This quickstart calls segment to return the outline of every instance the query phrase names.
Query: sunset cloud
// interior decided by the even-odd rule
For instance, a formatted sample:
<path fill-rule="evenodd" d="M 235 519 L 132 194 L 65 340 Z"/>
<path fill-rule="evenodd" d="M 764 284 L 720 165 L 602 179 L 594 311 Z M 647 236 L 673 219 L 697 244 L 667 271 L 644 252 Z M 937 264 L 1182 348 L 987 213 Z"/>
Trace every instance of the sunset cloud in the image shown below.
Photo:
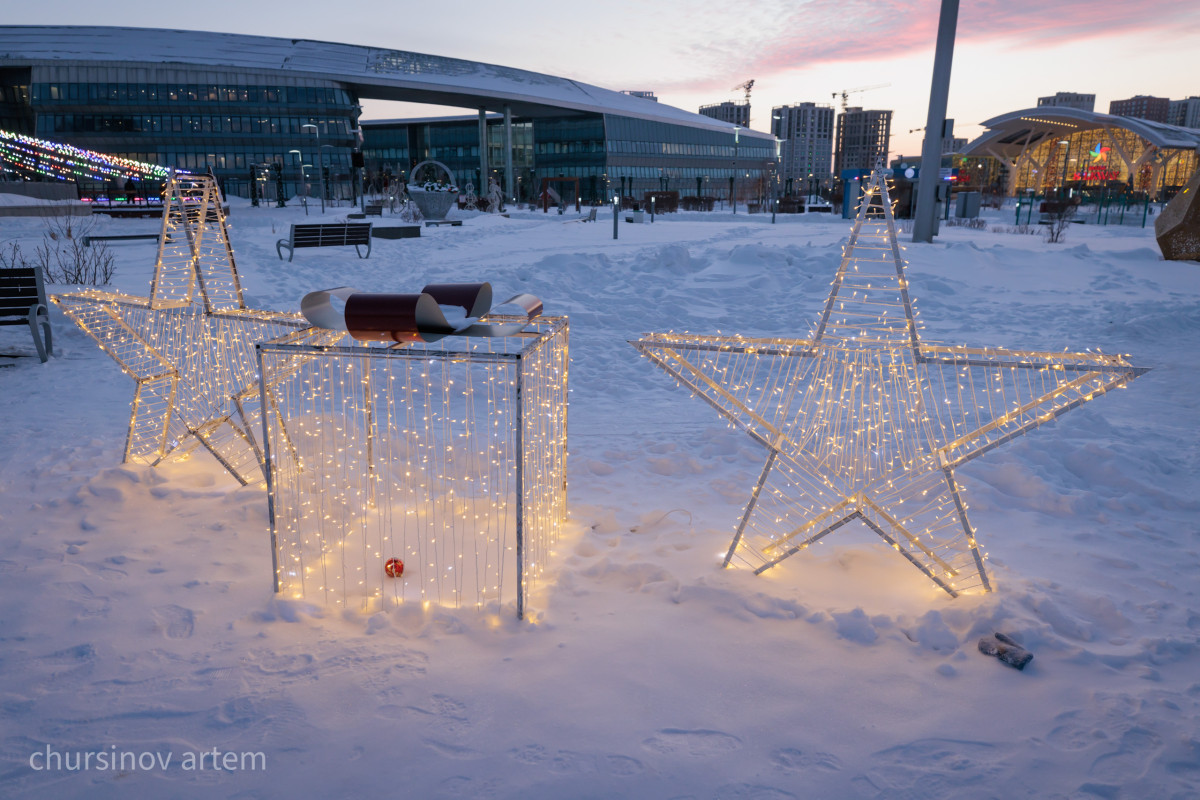
<path fill-rule="evenodd" d="M 727 18 L 716 24 L 705 24 L 701 12 L 686 42 L 675 42 L 680 61 L 693 66 L 692 74 L 673 76 L 655 83 L 666 91 L 725 91 L 729 75 L 767 76 L 823 63 L 888 59 L 930 50 L 935 39 L 940 5 L 933 0 L 813 0 L 803 3 L 772 2 L 755 4 L 731 24 Z M 1052 4 L 1030 0 L 980 0 L 961 5 L 957 30 L 957 43 L 1003 43 L 1015 49 L 1032 46 L 1041 48 L 1109 36 L 1159 32 L 1170 40 L 1183 32 L 1200 32 L 1200 6 L 1189 0 L 1151 0 L 1138 4 L 1073 0 Z M 699 3 L 701 11 L 716 10 L 713 4 Z M 716 12 L 710 19 L 722 19 Z"/>

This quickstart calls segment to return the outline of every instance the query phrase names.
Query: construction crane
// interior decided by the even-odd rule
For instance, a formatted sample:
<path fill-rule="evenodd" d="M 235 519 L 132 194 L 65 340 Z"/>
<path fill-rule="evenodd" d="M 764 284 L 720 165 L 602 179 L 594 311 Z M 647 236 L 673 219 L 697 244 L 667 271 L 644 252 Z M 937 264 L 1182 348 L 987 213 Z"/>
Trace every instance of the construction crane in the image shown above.
<path fill-rule="evenodd" d="M 730 91 L 739 89 L 744 90 L 745 103 L 748 107 L 750 103 L 751 91 L 755 81 L 754 79 L 750 79 L 745 82 L 734 87 Z"/>
<path fill-rule="evenodd" d="M 850 89 L 844 89 L 839 92 L 832 93 L 832 97 L 836 99 L 840 94 L 842 111 L 844 114 L 848 107 L 848 95 L 854 93 L 862 92 L 879 88 L 884 88 L 890 86 L 890 83 L 886 83 L 867 86 Z"/>

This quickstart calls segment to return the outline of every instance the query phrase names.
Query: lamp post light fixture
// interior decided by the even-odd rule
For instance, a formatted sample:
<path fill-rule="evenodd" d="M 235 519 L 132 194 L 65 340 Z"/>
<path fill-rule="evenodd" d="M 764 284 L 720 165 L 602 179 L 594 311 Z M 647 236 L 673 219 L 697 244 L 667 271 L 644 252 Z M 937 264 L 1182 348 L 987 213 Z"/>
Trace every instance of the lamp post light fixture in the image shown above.
<path fill-rule="evenodd" d="M 300 126 L 301 130 L 307 129 L 311 129 L 316 137 L 318 160 L 319 161 L 321 156 L 319 127 L 315 124 L 303 124 Z M 325 191 L 324 190 L 324 171 L 318 167 L 321 181 L 321 201 L 322 215 L 325 211 L 324 202 Z"/>

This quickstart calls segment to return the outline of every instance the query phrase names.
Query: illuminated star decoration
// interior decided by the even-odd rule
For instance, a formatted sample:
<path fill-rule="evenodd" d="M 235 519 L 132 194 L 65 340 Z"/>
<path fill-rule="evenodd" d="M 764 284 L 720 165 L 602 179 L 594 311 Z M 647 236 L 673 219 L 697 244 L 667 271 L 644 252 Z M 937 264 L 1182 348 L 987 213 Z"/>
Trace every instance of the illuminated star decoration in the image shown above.
<path fill-rule="evenodd" d="M 920 340 L 881 164 L 869 180 L 826 305 L 809 339 L 791 339 L 658 333 L 630 343 L 765 447 L 768 456 L 725 556 L 726 567 L 735 557 L 761 573 L 856 519 L 864 523 L 949 595 L 992 589 L 954 470 L 959 466 L 1144 373 L 1121 356 L 1092 353 L 1023 352 L 994 348 L 931 344 Z"/>
<path fill-rule="evenodd" d="M 183 457 L 202 444 L 243 484 L 262 480 L 262 454 L 257 440 L 261 432 L 256 344 L 308 326 L 299 314 L 249 310 L 245 305 L 218 188 L 211 177 L 170 175 L 164 190 L 163 224 L 149 298 L 92 290 L 54 296 L 52 300 L 135 380 L 136 387 L 124 461 L 156 465 L 168 457 Z"/>

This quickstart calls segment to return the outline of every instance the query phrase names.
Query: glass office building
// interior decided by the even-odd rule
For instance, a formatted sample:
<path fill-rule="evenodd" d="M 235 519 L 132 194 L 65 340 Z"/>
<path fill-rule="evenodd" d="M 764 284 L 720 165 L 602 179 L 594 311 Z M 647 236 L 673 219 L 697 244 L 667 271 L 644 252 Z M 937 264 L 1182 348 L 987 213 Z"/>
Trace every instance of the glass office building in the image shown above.
<path fill-rule="evenodd" d="M 0 122 L 4 129 L 117 156 L 195 171 L 212 170 L 230 194 L 247 195 L 252 178 L 278 165 L 288 196 L 304 185 L 316 195 L 323 166 L 334 194 L 351 195 L 359 158 L 369 173 L 405 173 L 420 160 L 436 159 L 453 168 L 460 184 L 473 183 L 478 194 L 486 191 L 488 177 L 495 176 L 505 192 L 530 198 L 543 177 L 578 178 L 584 199 L 600 201 L 619 191 L 640 201 L 643 191 L 669 190 L 728 199 L 735 185 L 740 201 L 769 196 L 776 153 L 771 135 L 742 129 L 660 103 L 556 76 L 445 57 L 339 43 L 209 32 L 90 26 L 0 26 Z M 360 134 L 360 99 L 425 103 L 462 108 L 476 113 L 460 118 L 362 123 Z M 488 176 L 481 175 L 480 149 L 485 147 Z M 487 115 L 486 134 L 480 136 L 479 113 Z M 512 174 L 505 168 L 511 151 Z"/>
<path fill-rule="evenodd" d="M 186 70 L 170 67 L 65 64 L 3 70 L 0 116 L 18 132 L 107 154 L 199 172 L 211 169 L 229 192 L 245 194 L 251 169 L 279 164 L 289 185 L 299 179 L 303 164 L 311 164 L 314 178 L 319 163 L 333 176 L 349 174 L 358 112 L 356 99 L 339 83 L 277 74 L 214 69 Z"/>
<path fill-rule="evenodd" d="M 776 156 L 773 138 L 753 132 L 700 128 L 610 114 L 586 114 L 556 117 L 514 118 L 512 125 L 513 166 L 517 177 L 514 192 L 522 202 L 536 198 L 543 178 L 577 178 L 583 203 L 604 203 L 617 193 L 640 200 L 646 191 L 678 191 L 681 196 L 711 196 L 727 202 L 735 184 L 739 202 L 752 202 L 770 196 Z M 385 173 L 405 180 L 409 168 L 427 159 L 439 160 L 452 170 L 462 189 L 469 180 L 478 192 L 487 184 L 480 176 L 478 117 L 461 117 L 363 122 L 363 152 L 368 175 Z M 494 115 L 487 120 L 488 170 L 503 187 L 503 118 Z"/>

